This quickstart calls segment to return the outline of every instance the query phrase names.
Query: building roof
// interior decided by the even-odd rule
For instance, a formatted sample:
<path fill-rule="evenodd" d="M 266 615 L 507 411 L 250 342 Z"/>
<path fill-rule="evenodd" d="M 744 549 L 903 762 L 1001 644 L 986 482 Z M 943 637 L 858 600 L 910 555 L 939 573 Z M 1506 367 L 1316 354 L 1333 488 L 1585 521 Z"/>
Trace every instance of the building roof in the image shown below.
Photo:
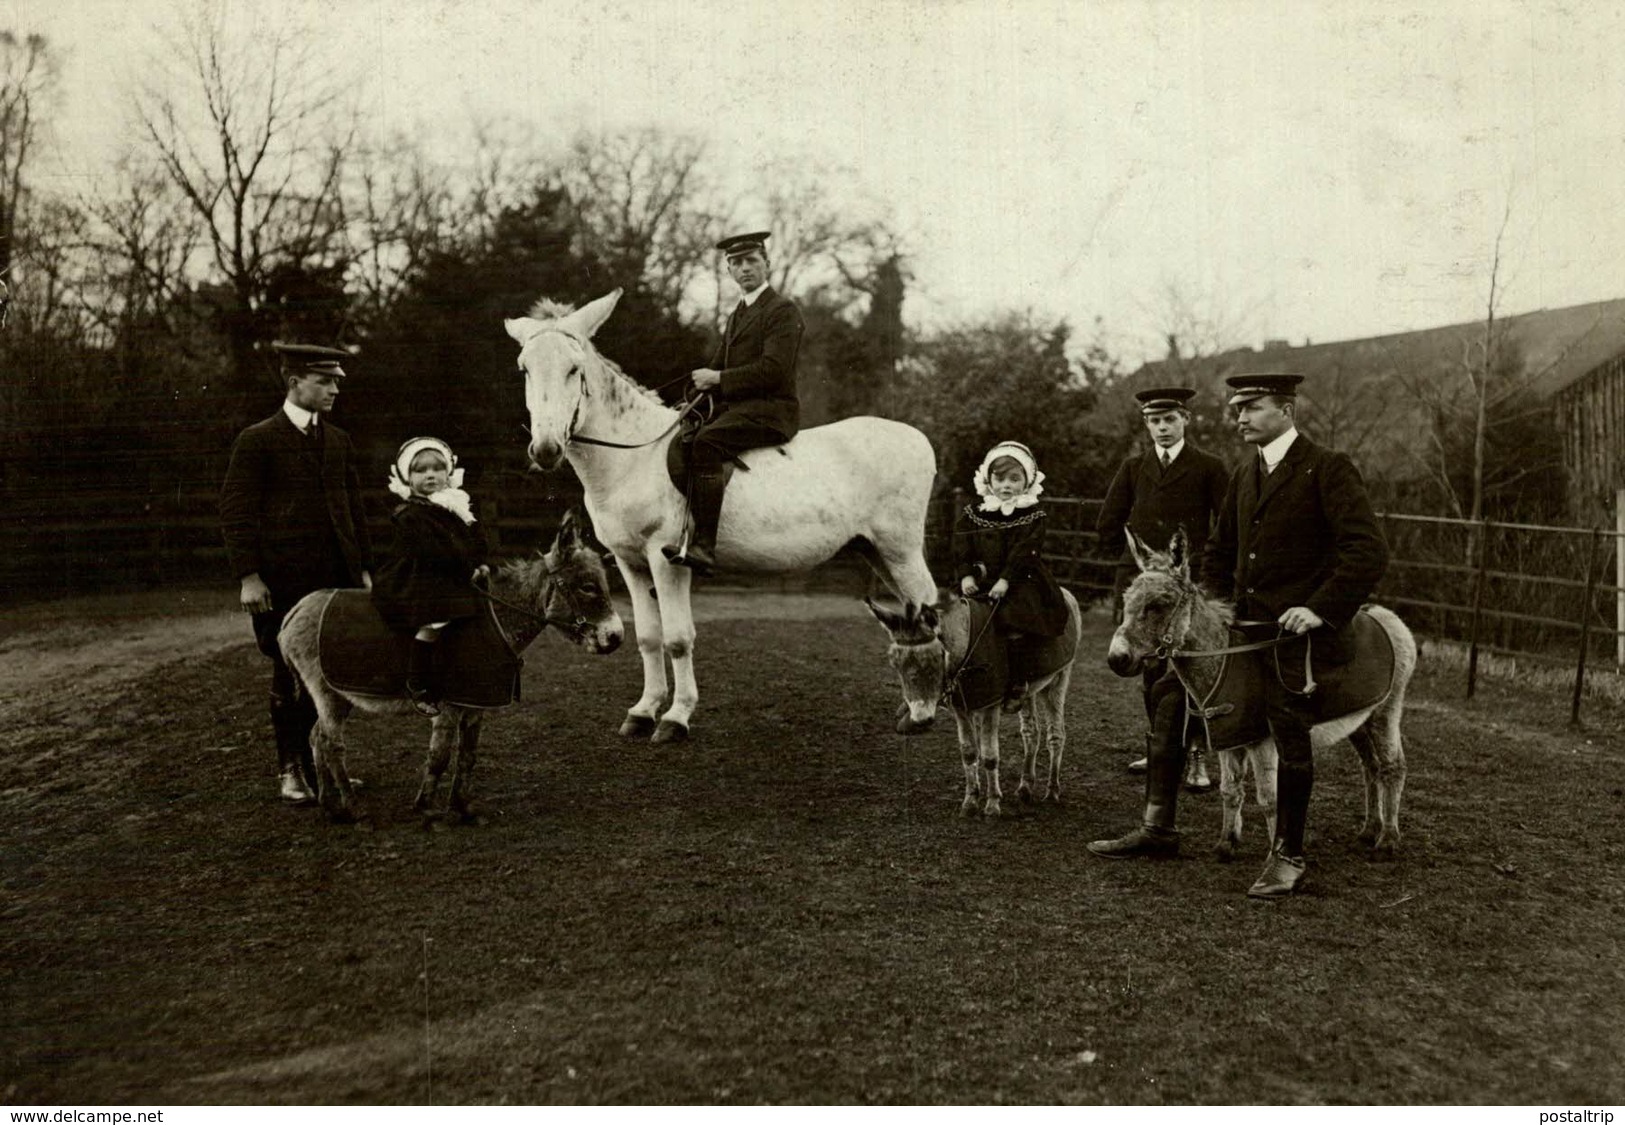
<path fill-rule="evenodd" d="M 1312 377 L 1303 390 L 1313 398 L 1315 373 L 1330 372 L 1381 379 L 1394 375 L 1440 370 L 1460 364 L 1467 348 L 1483 346 L 1484 322 L 1479 320 L 1417 331 L 1294 347 L 1274 340 L 1260 350 L 1245 346 L 1198 360 L 1164 360 L 1145 364 L 1130 377 L 1135 390 L 1181 374 L 1199 379 L 1196 385 L 1216 388 L 1225 375 L 1241 372 L 1302 372 Z M 1625 298 L 1555 309 L 1546 309 L 1504 317 L 1498 328 L 1522 358 L 1527 388 L 1541 398 L 1551 397 L 1597 367 L 1625 353 Z"/>

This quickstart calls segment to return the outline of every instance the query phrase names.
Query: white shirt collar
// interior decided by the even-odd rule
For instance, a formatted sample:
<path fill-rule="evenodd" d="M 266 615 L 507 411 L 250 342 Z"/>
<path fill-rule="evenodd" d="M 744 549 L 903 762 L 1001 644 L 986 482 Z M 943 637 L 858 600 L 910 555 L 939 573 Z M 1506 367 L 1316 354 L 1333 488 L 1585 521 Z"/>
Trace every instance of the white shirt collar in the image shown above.
<path fill-rule="evenodd" d="M 317 417 L 314 413 L 296 405 L 290 400 L 285 400 L 283 404 L 283 411 L 301 433 L 306 432 L 310 425 L 317 424 Z"/>
<path fill-rule="evenodd" d="M 768 287 L 768 283 L 765 281 L 755 289 L 750 292 L 743 295 L 742 300 L 746 306 L 753 306 L 756 301 Z"/>
<path fill-rule="evenodd" d="M 1267 468 L 1273 468 L 1282 460 L 1298 435 L 1297 430 L 1293 427 L 1275 439 L 1259 448 Z"/>
<path fill-rule="evenodd" d="M 1165 450 L 1161 447 L 1155 447 L 1156 453 L 1160 460 L 1163 458 L 1164 453 L 1166 453 L 1166 460 L 1170 465 L 1174 459 L 1176 459 L 1184 447 L 1185 443 L 1183 438 Z"/>

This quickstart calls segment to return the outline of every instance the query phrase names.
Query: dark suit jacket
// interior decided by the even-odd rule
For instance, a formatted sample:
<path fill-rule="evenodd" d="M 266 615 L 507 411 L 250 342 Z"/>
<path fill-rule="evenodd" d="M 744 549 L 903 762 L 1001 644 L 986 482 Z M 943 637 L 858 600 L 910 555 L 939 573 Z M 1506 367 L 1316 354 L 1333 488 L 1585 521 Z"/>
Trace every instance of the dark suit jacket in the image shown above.
<path fill-rule="evenodd" d="M 799 430 L 799 401 L 797 396 L 796 365 L 805 323 L 795 303 L 768 287 L 752 305 L 731 314 L 711 366 L 722 373 L 717 398 L 728 413 L 746 417 L 780 432 L 786 440 Z"/>
<path fill-rule="evenodd" d="M 1317 445 L 1300 432 L 1274 473 L 1264 476 L 1256 452 L 1232 474 L 1215 536 L 1209 541 L 1204 567 L 1206 585 L 1219 595 L 1235 599 L 1239 618 L 1272 621 L 1291 606 L 1306 606 L 1336 629 L 1345 626 L 1378 585 L 1387 570 L 1388 548 L 1372 509 L 1362 477 L 1347 455 Z"/>
<path fill-rule="evenodd" d="M 1119 557 L 1123 564 L 1118 571 L 1119 590 L 1137 573 L 1126 547 L 1125 524 L 1154 549 L 1165 550 L 1176 529 L 1184 526 L 1189 542 L 1194 574 L 1200 581 L 1203 553 L 1228 488 L 1228 470 L 1219 458 L 1187 443 L 1165 473 L 1158 459 L 1156 448 L 1124 460 L 1113 478 L 1096 524 L 1103 555 Z"/>
<path fill-rule="evenodd" d="M 271 590 L 275 610 L 285 612 L 297 599 L 314 590 L 334 585 L 361 586 L 361 572 L 371 567 L 371 551 L 364 517 L 354 448 L 346 432 L 323 419 L 319 442 L 304 436 L 280 408 L 274 415 L 243 430 L 234 444 L 220 499 L 222 527 L 233 576 L 239 579 L 256 572 Z"/>

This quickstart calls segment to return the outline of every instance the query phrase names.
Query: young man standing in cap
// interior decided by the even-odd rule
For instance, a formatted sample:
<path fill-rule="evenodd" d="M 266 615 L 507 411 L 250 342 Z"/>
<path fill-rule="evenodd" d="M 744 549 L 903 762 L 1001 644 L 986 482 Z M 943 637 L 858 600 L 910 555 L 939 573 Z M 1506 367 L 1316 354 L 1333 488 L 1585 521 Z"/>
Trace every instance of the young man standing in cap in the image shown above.
<path fill-rule="evenodd" d="M 330 412 L 345 374 L 340 363 L 348 352 L 313 345 L 277 344 L 286 394 L 281 410 L 244 430 L 235 441 L 221 495 L 220 512 L 230 566 L 240 583 L 240 605 L 251 617 L 258 647 L 272 662 L 270 709 L 278 750 L 281 797 L 298 803 L 312 799 L 309 735 L 317 717 L 309 693 L 297 692 L 276 640 L 285 614 L 306 594 L 322 588 L 371 585 L 370 554 L 354 448 L 346 432 L 321 419 Z"/>
<path fill-rule="evenodd" d="M 694 527 L 685 553 L 673 544 L 662 549 L 669 560 L 707 575 L 715 565 L 715 542 L 725 486 L 723 467 L 728 460 L 750 449 L 781 444 L 793 437 L 800 427 L 795 367 L 805 324 L 795 303 L 768 286 L 767 232 L 754 232 L 725 238 L 715 246 L 725 253 L 730 274 L 743 295 L 728 321 L 711 366 L 691 372 L 694 388 L 712 394 L 719 412 L 698 430 L 690 446 L 688 497 Z"/>
<path fill-rule="evenodd" d="M 1125 528 L 1159 551 L 1166 548 L 1177 528 L 1185 528 L 1192 558 L 1199 561 L 1225 495 L 1229 473 L 1221 460 L 1184 439 L 1190 416 L 1188 403 L 1196 391 L 1185 387 L 1143 389 L 1135 396 L 1153 448 L 1124 460 L 1112 480 L 1095 528 L 1105 555 L 1119 557 L 1114 586 L 1115 602 L 1138 572 L 1127 547 Z M 1148 721 L 1154 719 L 1152 689 L 1163 668 L 1146 671 L 1142 686 Z M 1145 735 L 1146 756 L 1129 764 L 1130 772 L 1147 771 L 1153 735 Z M 1202 792 L 1213 787 L 1202 770 L 1195 788 Z M 1174 785 L 1183 770 L 1183 760 L 1177 763 Z"/>

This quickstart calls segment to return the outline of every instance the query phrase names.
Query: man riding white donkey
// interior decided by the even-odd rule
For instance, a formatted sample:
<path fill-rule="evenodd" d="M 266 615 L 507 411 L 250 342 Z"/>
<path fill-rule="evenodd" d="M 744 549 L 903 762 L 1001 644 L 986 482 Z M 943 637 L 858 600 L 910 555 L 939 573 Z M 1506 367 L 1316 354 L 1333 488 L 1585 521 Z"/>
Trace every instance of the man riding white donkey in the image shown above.
<path fill-rule="evenodd" d="M 694 389 L 713 398 L 716 413 L 688 439 L 687 499 L 693 523 L 688 543 L 662 548 L 671 563 L 691 568 L 697 575 L 708 576 L 716 565 L 716 538 L 729 462 L 745 451 L 787 443 L 800 429 L 796 366 L 805 324 L 795 303 L 769 286 L 766 244 L 769 231 L 732 236 L 716 244 L 726 257 L 728 271 L 743 295 L 729 318 L 710 366 L 691 372 Z"/>
<path fill-rule="evenodd" d="M 702 422 L 688 451 L 692 472 L 675 484 L 668 454 L 681 423 L 687 420 L 598 352 L 591 339 L 615 308 L 619 290 L 574 309 L 539 300 L 528 316 L 504 322 L 520 349 L 533 465 L 548 470 L 567 458 L 579 479 L 597 538 L 613 552 L 631 596 L 644 675 L 643 693 L 627 712 L 620 733 L 666 742 L 685 738 L 699 697 L 693 670 L 694 627 L 690 599 L 691 576 L 717 568 L 764 573 L 810 569 L 851 544 L 864 552 L 906 604 L 933 605 L 938 591 L 923 557 L 925 524 L 935 472 L 935 454 L 923 433 L 902 423 L 877 417 L 852 417 L 801 431 L 794 376 L 803 324 L 794 304 L 767 286 L 766 233 L 756 232 L 722 240 L 731 275 L 745 296 L 730 318 L 711 366 L 692 372 L 693 387 L 713 400 L 718 413 Z"/>
<path fill-rule="evenodd" d="M 1296 430 L 1298 374 L 1260 374 L 1227 378 L 1241 438 L 1259 449 L 1233 472 L 1215 536 L 1209 541 L 1202 571 L 1213 591 L 1234 600 L 1237 619 L 1266 622 L 1269 633 L 1310 634 L 1316 659 L 1335 664 L 1347 658 L 1351 622 L 1386 572 L 1388 550 L 1359 473 L 1347 455 L 1318 446 Z M 1294 643 L 1243 658 L 1264 660 L 1265 715 L 1280 758 L 1275 831 L 1269 859 L 1247 894 L 1257 898 L 1283 897 L 1299 889 L 1305 872 L 1304 833 L 1313 777 L 1311 729 L 1318 720 L 1313 696 L 1286 685 L 1276 669 L 1305 661 L 1304 646 Z M 1122 837 L 1089 843 L 1089 851 L 1108 859 L 1177 855 L 1180 837 L 1175 828 L 1175 805 L 1184 763 L 1185 693 L 1177 683 L 1163 680 L 1154 700 L 1156 738 L 1151 748 L 1142 825 Z M 1108 659 L 1116 662 L 1122 638 L 1120 630 Z"/>

